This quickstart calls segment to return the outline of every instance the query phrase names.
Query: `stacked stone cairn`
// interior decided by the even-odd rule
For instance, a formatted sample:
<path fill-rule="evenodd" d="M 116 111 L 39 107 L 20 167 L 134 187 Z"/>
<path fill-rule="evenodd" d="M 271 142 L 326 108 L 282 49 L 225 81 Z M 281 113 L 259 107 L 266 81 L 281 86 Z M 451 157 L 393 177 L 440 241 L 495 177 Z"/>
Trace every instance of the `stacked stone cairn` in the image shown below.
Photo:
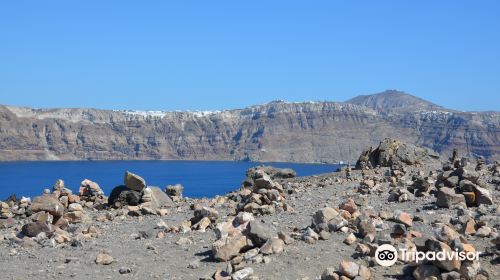
<path fill-rule="evenodd" d="M 243 211 L 251 213 L 255 215 L 261 215 L 272 214 L 277 211 L 293 211 L 293 209 L 285 202 L 286 196 L 283 186 L 274 180 L 277 178 L 291 178 L 295 176 L 295 172 L 290 169 L 279 169 L 264 166 L 247 170 L 247 177 L 242 184 L 240 191 L 228 197 L 237 203 L 237 211 Z"/>
<path fill-rule="evenodd" d="M 128 214 L 132 216 L 153 215 L 165 213 L 164 207 L 171 207 L 172 203 L 172 199 L 167 196 L 167 194 L 157 187 L 147 185 L 145 180 L 141 176 L 127 171 L 124 176 L 124 185 L 118 186 L 113 189 L 108 199 L 107 204 L 114 208 L 125 208 L 128 210 Z"/>
<path fill-rule="evenodd" d="M 491 186 L 481 178 L 481 171 L 477 171 L 469 167 L 468 163 L 466 159 L 459 159 L 457 154 L 455 152 L 449 163 L 445 163 L 439 175 L 435 186 L 438 188 L 436 205 L 443 208 L 468 207 L 474 207 L 482 205 L 489 205 L 493 204 L 493 201 L 490 190 Z"/>
<path fill-rule="evenodd" d="M 181 201 L 183 196 L 182 195 L 184 188 L 181 184 L 176 184 L 174 185 L 168 185 L 165 189 L 165 191 L 170 198 L 175 202 Z"/>
<path fill-rule="evenodd" d="M 103 191 L 98 184 L 94 182 L 87 179 L 86 179 L 82 181 L 80 186 L 79 191 L 80 200 L 84 202 L 84 205 L 89 208 L 91 208 L 95 205 L 100 204 L 105 204 L 107 199 L 104 195 Z"/>
<path fill-rule="evenodd" d="M 235 217 L 233 217 L 224 222 L 217 224 L 215 231 L 217 239 L 213 244 L 212 249 L 214 257 L 217 261 L 228 262 L 227 270 L 218 273 L 230 275 L 235 271 L 239 271 L 244 267 L 246 263 L 255 263 L 270 262 L 269 256 L 283 252 L 285 244 L 290 244 L 294 241 L 290 236 L 284 233 L 276 233 L 269 225 L 256 221 L 253 214 L 248 212 L 241 212 Z"/>

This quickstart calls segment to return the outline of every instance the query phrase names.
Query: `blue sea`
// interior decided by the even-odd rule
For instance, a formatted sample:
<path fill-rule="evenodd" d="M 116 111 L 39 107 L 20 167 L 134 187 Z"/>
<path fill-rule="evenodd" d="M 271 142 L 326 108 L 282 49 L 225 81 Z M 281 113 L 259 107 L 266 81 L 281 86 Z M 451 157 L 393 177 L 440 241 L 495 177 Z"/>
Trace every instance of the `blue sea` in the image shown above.
<path fill-rule="evenodd" d="M 167 185 L 179 183 L 184 186 L 184 196 L 193 198 L 210 197 L 217 195 L 222 195 L 238 188 L 245 177 L 245 171 L 249 168 L 260 165 L 269 165 L 282 168 L 291 168 L 295 170 L 298 176 L 314 175 L 336 171 L 339 165 L 327 164 L 266 163 L 219 161 L 40 161 L 36 162 L 0 162 L 0 201 L 13 194 L 19 197 L 24 196 L 32 197 L 41 194 L 44 188 L 52 188 L 57 179 L 63 179 L 66 186 L 77 192 L 81 181 L 87 179 L 97 182 L 107 195 L 116 186 L 123 184 L 124 172 L 128 170 L 143 177 L 148 185 L 157 186 L 163 188 Z"/>

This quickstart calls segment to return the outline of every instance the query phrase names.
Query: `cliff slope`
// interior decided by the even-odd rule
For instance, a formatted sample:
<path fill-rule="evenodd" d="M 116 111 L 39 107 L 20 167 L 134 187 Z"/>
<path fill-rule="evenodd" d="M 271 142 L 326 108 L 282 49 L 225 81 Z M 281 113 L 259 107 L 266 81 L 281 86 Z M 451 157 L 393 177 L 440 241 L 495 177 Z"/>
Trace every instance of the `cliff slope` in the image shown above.
<path fill-rule="evenodd" d="M 446 109 L 410 95 L 394 91 L 388 91 L 380 94 L 357 97 L 345 102 L 316 102 L 290 103 L 278 101 L 247 108 L 217 112 L 151 112 L 86 109 L 35 109 L 0 105 L 0 160 L 68 160 L 87 159 L 98 160 L 121 159 L 172 159 L 322 162 L 355 161 L 360 152 L 368 145 L 377 145 L 381 139 L 388 137 L 396 138 L 427 147 L 445 155 L 450 154 L 453 148 L 459 149 L 463 154 L 471 157 L 483 156 L 490 160 L 500 159 L 500 112 L 460 112 Z"/>

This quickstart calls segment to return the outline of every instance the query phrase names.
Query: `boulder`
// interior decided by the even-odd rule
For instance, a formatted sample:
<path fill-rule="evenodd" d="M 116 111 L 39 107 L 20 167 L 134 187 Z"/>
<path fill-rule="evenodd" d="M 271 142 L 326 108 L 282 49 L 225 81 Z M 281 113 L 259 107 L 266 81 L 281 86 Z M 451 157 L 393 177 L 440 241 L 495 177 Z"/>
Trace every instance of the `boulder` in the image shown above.
<path fill-rule="evenodd" d="M 451 259 L 451 260 L 446 258 L 445 260 L 437 260 L 433 261 L 434 265 L 448 272 L 452 271 L 456 271 L 460 269 L 461 264 L 460 260 L 456 259 Z M 426 246 L 428 250 L 428 251 L 439 252 L 445 252 L 445 254 L 451 254 L 453 251 L 446 243 L 435 240 L 429 239 L 426 242 Z"/>
<path fill-rule="evenodd" d="M 474 186 L 474 191 L 476 198 L 476 203 L 478 206 L 482 204 L 488 205 L 492 205 L 493 203 L 493 201 L 491 193 L 488 189 L 477 186 Z"/>
<path fill-rule="evenodd" d="M 128 171 L 126 171 L 124 177 L 124 185 L 130 189 L 136 191 L 141 191 L 146 187 L 146 183 L 144 179 L 138 175 L 135 174 Z"/>
<path fill-rule="evenodd" d="M 398 222 L 396 223 L 401 223 L 408 227 L 412 227 L 413 223 L 413 217 L 411 214 L 401 211 L 398 210 L 397 212 L 396 210 L 393 216 L 393 221 Z"/>
<path fill-rule="evenodd" d="M 442 208 L 452 208 L 455 206 L 461 205 L 466 206 L 466 201 L 464 195 L 456 193 L 454 189 L 452 188 L 443 187 L 439 189 L 437 196 L 436 205 Z"/>
<path fill-rule="evenodd" d="M 14 226 L 15 225 L 15 221 L 14 218 L 4 218 L 0 219 L 0 229 L 9 228 Z"/>
<path fill-rule="evenodd" d="M 83 211 L 83 208 L 81 204 L 75 203 L 73 203 L 68 205 L 68 211 L 71 212 L 79 211 Z"/>
<path fill-rule="evenodd" d="M 197 206 L 199 207 L 194 211 L 194 217 L 191 219 L 192 223 L 198 223 L 201 219 L 205 218 L 205 217 L 210 219 L 211 222 L 216 222 L 218 218 L 219 214 L 218 211 L 213 208 L 207 207 L 205 206 L 201 207 Z"/>
<path fill-rule="evenodd" d="M 278 237 L 274 237 L 270 239 L 260 248 L 260 252 L 265 255 L 276 254 L 278 254 L 282 252 L 284 248 L 284 241 L 278 238 Z"/>
<path fill-rule="evenodd" d="M 151 186 L 147 188 L 150 189 L 151 198 L 151 207 L 155 209 L 157 209 L 166 206 L 172 206 L 173 202 L 171 198 L 164 192 L 158 187 Z"/>
<path fill-rule="evenodd" d="M 339 266 L 339 272 L 343 275 L 351 279 L 356 277 L 359 273 L 359 265 L 353 262 L 342 260 Z"/>
<path fill-rule="evenodd" d="M 373 220 L 371 219 L 361 219 L 358 224 L 357 226 L 359 234 L 363 237 L 364 237 L 369 234 L 375 234 L 376 232 L 376 226 Z"/>
<path fill-rule="evenodd" d="M 247 234 L 250 239 L 254 242 L 254 244 L 260 247 L 261 246 L 266 242 L 273 237 L 273 233 L 271 229 L 266 225 L 257 221 L 250 221 L 247 227 Z"/>
<path fill-rule="evenodd" d="M 48 234 L 54 232 L 54 227 L 50 224 L 48 224 L 44 222 L 32 222 L 25 224 L 22 228 L 22 233 L 27 236 L 30 237 L 36 237 L 39 233 L 43 232 Z"/>
<path fill-rule="evenodd" d="M 268 174 L 263 174 L 262 177 L 261 177 L 254 179 L 254 183 L 257 189 L 263 188 L 266 189 L 270 189 L 273 187 L 274 183 Z"/>
<path fill-rule="evenodd" d="M 328 207 L 326 207 L 322 209 L 317 211 L 313 216 L 313 225 L 315 225 L 315 226 L 323 223 L 327 223 L 339 214 L 335 209 Z"/>
<path fill-rule="evenodd" d="M 242 235 L 232 236 L 234 237 L 223 238 L 218 240 L 213 243 L 213 247 L 212 249 L 215 259 L 219 261 L 228 261 L 239 254 L 242 249 L 247 245 L 247 238 Z"/>
<path fill-rule="evenodd" d="M 141 198 L 141 194 L 137 191 L 131 190 L 125 186 L 116 186 L 112 191 L 108 198 L 108 205 L 116 208 L 120 208 L 128 205 L 133 206 L 135 206 L 139 205 Z"/>
<path fill-rule="evenodd" d="M 65 214 L 64 217 L 69 223 L 80 223 L 88 219 L 84 213 L 83 211 L 73 211 Z"/>
<path fill-rule="evenodd" d="M 477 261 L 473 261 L 465 260 L 462 264 L 459 271 L 462 280 L 463 279 L 482 279 L 477 277 L 481 267 L 479 262 Z M 487 278 L 482 278 L 485 279 L 489 279 Z"/>
<path fill-rule="evenodd" d="M 375 149 L 371 148 L 362 152 L 362 153 L 356 164 L 356 169 L 361 169 L 372 166 L 373 167 L 380 166 L 385 167 L 389 167 L 402 164 L 413 165 L 420 163 L 427 162 L 439 163 L 439 155 L 436 153 L 428 149 L 418 147 L 414 145 L 398 140 L 387 138 L 380 142 L 379 146 Z"/>
<path fill-rule="evenodd" d="M 355 202 L 352 198 L 348 198 L 348 199 L 339 205 L 339 208 L 343 210 L 347 211 L 351 214 L 352 214 L 357 211 L 357 207 L 358 208 Z"/>
<path fill-rule="evenodd" d="M 199 230 L 201 232 L 205 232 L 207 227 L 211 224 L 211 222 L 209 218 L 205 217 L 203 218 L 192 226 L 192 229 L 197 230 Z"/>
<path fill-rule="evenodd" d="M 34 213 L 38 212 L 43 211 L 47 212 L 56 217 L 59 217 L 63 215 L 64 211 L 64 206 L 60 203 L 58 199 L 51 195 L 46 194 L 41 196 L 35 197 L 31 206 L 31 211 Z"/>

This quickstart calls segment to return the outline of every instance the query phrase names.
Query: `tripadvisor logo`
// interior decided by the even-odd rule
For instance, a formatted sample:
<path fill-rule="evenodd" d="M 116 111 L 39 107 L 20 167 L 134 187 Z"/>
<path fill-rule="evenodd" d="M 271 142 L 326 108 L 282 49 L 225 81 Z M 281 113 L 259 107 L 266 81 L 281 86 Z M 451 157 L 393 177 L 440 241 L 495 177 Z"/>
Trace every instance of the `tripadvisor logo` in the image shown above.
<path fill-rule="evenodd" d="M 425 252 L 419 251 L 408 251 L 404 249 L 397 250 L 393 245 L 385 244 L 378 247 L 375 253 L 375 260 L 379 265 L 387 267 L 395 264 L 398 259 L 398 256 L 401 256 L 401 259 L 405 261 L 414 261 L 418 263 L 422 261 L 436 261 L 457 260 L 462 261 L 466 260 L 471 261 L 479 260 L 479 256 L 481 252 L 460 252 L 456 250 L 454 251 L 440 251 L 436 252 L 432 251 Z"/>
<path fill-rule="evenodd" d="M 375 259 L 378 264 L 386 267 L 394 265 L 398 258 L 398 253 L 394 246 L 387 244 L 385 244 L 378 247 L 375 253 Z"/>

